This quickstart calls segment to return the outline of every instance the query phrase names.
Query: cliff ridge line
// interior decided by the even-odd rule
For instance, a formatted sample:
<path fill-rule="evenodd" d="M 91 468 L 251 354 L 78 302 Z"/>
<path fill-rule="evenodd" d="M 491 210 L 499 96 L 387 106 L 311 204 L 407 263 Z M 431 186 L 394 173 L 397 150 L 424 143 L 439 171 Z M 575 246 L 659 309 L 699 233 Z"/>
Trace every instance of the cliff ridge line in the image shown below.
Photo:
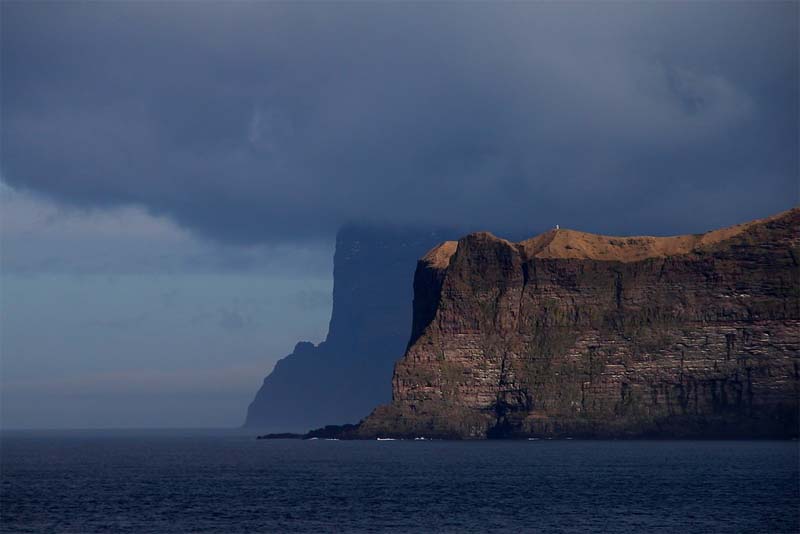
<path fill-rule="evenodd" d="M 515 243 L 496 236 L 489 232 L 478 232 L 467 235 L 464 239 L 479 239 L 494 240 L 520 249 L 525 260 L 534 258 L 549 259 L 582 259 L 603 261 L 634 262 L 652 258 L 661 258 L 689 254 L 706 249 L 740 235 L 756 227 L 784 217 L 793 212 L 800 211 L 800 208 L 793 208 L 773 216 L 702 233 L 671 236 L 611 236 L 561 228 L 550 230 L 525 240 Z M 458 241 L 445 241 L 432 249 L 420 260 L 429 267 L 436 269 L 445 269 L 458 247 Z"/>

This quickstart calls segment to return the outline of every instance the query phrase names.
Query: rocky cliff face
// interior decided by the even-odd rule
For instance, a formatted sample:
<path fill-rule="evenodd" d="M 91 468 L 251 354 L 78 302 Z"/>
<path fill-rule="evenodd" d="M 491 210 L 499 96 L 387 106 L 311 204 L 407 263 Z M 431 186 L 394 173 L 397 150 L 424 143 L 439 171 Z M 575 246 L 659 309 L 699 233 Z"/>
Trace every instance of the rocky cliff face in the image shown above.
<path fill-rule="evenodd" d="M 789 437 L 798 435 L 798 400 L 800 393 L 800 208 L 778 216 L 706 234 L 668 238 L 616 238 L 558 229 L 515 244 L 481 232 L 435 248 L 418 263 L 414 284 L 414 316 L 410 346 L 393 371 L 393 402 L 378 408 L 359 426 L 358 436 L 503 437 Z"/>
<path fill-rule="evenodd" d="M 355 422 L 367 415 L 376 405 L 390 401 L 392 366 L 406 348 L 411 320 L 412 281 L 416 260 L 430 248 L 445 237 L 439 232 L 381 227 L 347 226 L 338 233 L 334 261 L 334 283 L 333 308 L 328 335 L 325 341 L 316 346 L 308 342 L 299 342 L 291 354 L 279 361 L 256 395 L 248 410 L 245 426 L 282 431 L 303 431 L 325 424 Z"/>

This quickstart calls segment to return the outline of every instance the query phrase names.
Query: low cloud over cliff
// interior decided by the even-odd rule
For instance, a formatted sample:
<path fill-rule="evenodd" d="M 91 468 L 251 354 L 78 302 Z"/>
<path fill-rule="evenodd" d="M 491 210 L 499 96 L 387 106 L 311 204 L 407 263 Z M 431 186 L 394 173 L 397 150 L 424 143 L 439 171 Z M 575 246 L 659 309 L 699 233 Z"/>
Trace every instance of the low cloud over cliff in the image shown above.
<path fill-rule="evenodd" d="M 354 220 L 479 227 L 501 232 L 532 232 L 555 223 L 604 232 L 675 232 L 698 231 L 776 212 L 796 202 L 798 87 L 797 4 L 618 4 L 415 5 L 219 3 L 191 4 L 116 3 L 94 4 L 3 3 L 2 10 L 2 178 L 12 186 L 42 192 L 61 202 L 90 207 L 135 204 L 208 236 L 243 243 L 330 236 L 341 223 Z"/>

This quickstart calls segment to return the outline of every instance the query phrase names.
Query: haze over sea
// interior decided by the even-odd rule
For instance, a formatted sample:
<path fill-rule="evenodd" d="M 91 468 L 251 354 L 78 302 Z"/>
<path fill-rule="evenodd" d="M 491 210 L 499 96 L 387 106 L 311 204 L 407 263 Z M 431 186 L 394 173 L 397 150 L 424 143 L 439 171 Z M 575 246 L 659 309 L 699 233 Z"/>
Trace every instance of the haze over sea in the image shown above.
<path fill-rule="evenodd" d="M 0 439 L 2 466 L 1 532 L 154 532 L 307 532 L 330 531 L 367 532 L 503 532 L 526 531 L 559 532 L 796 532 L 800 529 L 798 443 L 761 441 L 493 441 L 471 442 L 437 441 L 341 441 L 255 440 L 253 434 L 237 431 L 121 430 L 113 431 L 4 431 Z"/>

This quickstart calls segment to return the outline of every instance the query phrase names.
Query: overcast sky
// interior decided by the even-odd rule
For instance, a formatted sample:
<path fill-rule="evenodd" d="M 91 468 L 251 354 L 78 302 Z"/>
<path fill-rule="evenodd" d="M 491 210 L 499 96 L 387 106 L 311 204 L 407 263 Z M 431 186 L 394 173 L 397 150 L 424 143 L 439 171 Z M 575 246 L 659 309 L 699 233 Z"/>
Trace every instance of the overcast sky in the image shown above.
<path fill-rule="evenodd" d="M 775 213 L 798 203 L 798 3 L 792 2 L 431 4 L 23 2 L 2 2 L 2 190 L 2 410 L 4 426 L 197 426 L 237 424 L 263 373 L 299 339 L 321 340 L 329 315 L 333 234 L 346 221 L 485 228 L 501 235 L 529 235 L 553 225 L 611 234 L 670 234 L 701 231 Z"/>

